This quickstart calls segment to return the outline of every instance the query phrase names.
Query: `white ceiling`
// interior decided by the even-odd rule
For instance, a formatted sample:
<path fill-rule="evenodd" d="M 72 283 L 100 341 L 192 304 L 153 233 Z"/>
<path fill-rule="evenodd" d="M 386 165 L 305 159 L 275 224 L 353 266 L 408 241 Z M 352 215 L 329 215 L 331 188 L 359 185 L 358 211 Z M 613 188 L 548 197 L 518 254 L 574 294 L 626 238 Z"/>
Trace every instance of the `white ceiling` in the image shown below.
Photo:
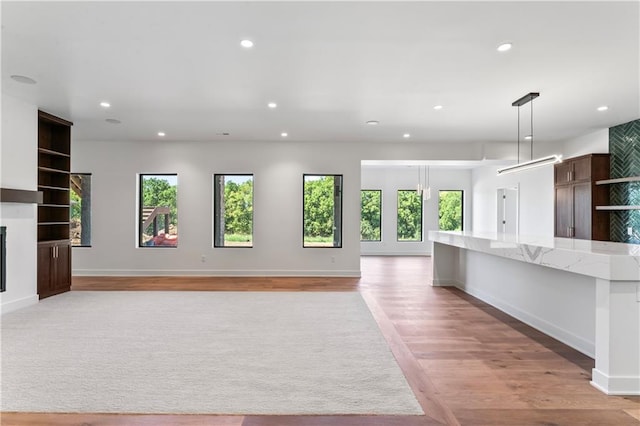
<path fill-rule="evenodd" d="M 280 2 L 2 2 L 2 91 L 38 105 L 42 109 L 74 121 L 75 140 L 156 140 L 161 129 L 169 140 L 216 140 L 279 141 L 284 130 L 292 141 L 336 141 L 383 142 L 406 141 L 402 133 L 410 133 L 414 142 L 515 142 L 518 110 L 510 104 L 528 92 L 539 91 L 542 95 L 534 101 L 535 140 L 552 142 L 640 118 L 639 53 L 640 8 L 638 2 Z M 37 85 L 21 85 L 8 77 L 17 74 L 37 79 Z M 530 112 L 528 104 L 522 108 L 522 135 L 528 133 Z M 503 54 L 496 51 L 497 45 L 510 40 L 515 48 Z M 253 49 L 243 49 L 238 42 L 247 37 L 255 42 Z M 98 105 L 103 99 L 113 104 L 108 111 Z M 379 126 L 365 126 L 366 120 L 380 120 Z M 106 117 L 121 120 L 119 125 L 105 123 Z M 609 105 L 608 112 L 595 111 L 599 105 Z M 266 108 L 269 101 L 278 102 L 278 109 Z M 435 104 L 443 104 L 445 109 L 434 111 Z"/>

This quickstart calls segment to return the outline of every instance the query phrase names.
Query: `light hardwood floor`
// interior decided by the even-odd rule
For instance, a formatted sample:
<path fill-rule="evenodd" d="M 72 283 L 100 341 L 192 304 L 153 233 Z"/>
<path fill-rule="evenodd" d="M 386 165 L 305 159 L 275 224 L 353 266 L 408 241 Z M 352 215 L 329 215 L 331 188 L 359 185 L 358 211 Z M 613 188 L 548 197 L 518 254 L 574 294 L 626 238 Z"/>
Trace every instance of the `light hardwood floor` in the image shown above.
<path fill-rule="evenodd" d="M 476 299 L 452 288 L 434 288 L 429 285 L 431 277 L 430 257 L 362 257 L 362 278 L 158 278 L 74 278 L 72 290 L 176 290 L 317 291 L 361 291 L 426 415 L 422 416 L 245 416 L 90 414 L 2 413 L 2 425 L 192 425 L 235 426 L 347 426 L 368 425 L 373 426 L 478 425 L 573 425 L 615 426 L 640 424 L 640 397 L 613 397 L 602 394 L 589 384 L 593 360 Z"/>

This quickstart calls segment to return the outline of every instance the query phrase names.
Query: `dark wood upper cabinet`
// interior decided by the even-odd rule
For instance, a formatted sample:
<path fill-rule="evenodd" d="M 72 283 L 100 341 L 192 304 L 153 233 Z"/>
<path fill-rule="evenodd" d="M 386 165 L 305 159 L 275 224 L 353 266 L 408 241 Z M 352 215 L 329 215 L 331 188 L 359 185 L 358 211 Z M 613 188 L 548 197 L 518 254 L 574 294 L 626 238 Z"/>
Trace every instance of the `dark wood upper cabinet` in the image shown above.
<path fill-rule="evenodd" d="M 590 154 L 565 160 L 561 163 L 555 165 L 554 173 L 555 185 L 555 229 L 554 236 L 559 237 L 608 241 L 610 237 L 609 222 L 609 212 L 596 210 L 594 206 L 606 203 L 609 198 L 608 187 L 603 185 L 597 186 L 595 181 L 609 179 L 610 167 L 610 154 Z"/>

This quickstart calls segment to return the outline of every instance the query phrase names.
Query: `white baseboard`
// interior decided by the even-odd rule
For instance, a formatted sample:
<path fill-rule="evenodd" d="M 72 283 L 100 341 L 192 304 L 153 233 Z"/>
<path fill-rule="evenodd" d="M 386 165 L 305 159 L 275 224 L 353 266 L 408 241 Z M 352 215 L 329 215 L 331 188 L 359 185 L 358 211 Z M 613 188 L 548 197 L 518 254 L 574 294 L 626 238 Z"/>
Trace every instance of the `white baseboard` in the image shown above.
<path fill-rule="evenodd" d="M 633 395 L 637 396 L 640 395 L 640 377 L 633 377 L 609 376 L 594 368 L 592 371 L 592 378 L 591 385 L 608 395 L 613 395 L 628 396 Z"/>
<path fill-rule="evenodd" d="M 400 251 L 388 252 L 369 252 L 361 251 L 361 256 L 417 256 L 430 257 L 432 253 L 418 252 L 404 252 Z"/>
<path fill-rule="evenodd" d="M 487 293 L 472 287 L 465 286 L 458 283 L 454 285 L 461 290 L 501 310 L 506 313 L 556 339 L 592 358 L 595 358 L 595 342 L 589 341 L 566 330 L 556 326 L 545 320 L 511 305 L 508 303 Z"/>
<path fill-rule="evenodd" d="M 461 289 L 463 284 L 460 281 L 447 279 L 433 279 L 432 282 L 432 286 L 454 287 Z"/>
<path fill-rule="evenodd" d="M 159 269 L 147 270 L 118 270 L 114 269 L 110 270 L 98 270 L 74 269 L 72 272 L 74 276 L 196 276 L 229 277 L 234 276 L 243 277 L 268 276 L 279 277 L 283 276 L 290 277 L 361 277 L 361 270 L 163 270 Z"/>
<path fill-rule="evenodd" d="M 39 300 L 39 298 L 37 294 L 23 298 L 3 303 L 0 306 L 0 314 L 4 314 L 10 312 L 29 306 L 37 304 Z"/>

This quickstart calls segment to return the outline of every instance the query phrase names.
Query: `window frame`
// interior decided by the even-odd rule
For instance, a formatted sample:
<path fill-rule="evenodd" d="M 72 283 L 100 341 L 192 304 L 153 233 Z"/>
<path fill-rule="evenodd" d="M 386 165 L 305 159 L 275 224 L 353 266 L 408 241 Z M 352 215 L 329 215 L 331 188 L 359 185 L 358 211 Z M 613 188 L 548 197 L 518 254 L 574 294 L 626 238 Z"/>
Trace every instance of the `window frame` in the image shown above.
<path fill-rule="evenodd" d="M 90 240 L 89 244 L 82 244 L 82 242 L 79 244 L 73 244 L 73 240 L 70 235 L 70 244 L 72 248 L 92 248 L 92 237 Z M 71 179 L 74 175 L 89 176 L 92 183 L 92 173 L 88 173 L 70 172 L 70 186 L 71 184 Z M 89 201 L 89 220 L 88 227 L 91 231 L 91 225 L 92 227 L 91 220 L 92 216 L 91 201 Z M 71 210 L 71 193 L 74 190 L 70 187 L 69 204 Z M 82 204 L 85 201 L 83 196 L 81 200 Z M 90 183 L 90 190 L 92 193 L 91 185 Z M 71 211 L 69 215 L 71 221 Z M 81 220 L 81 227 L 82 225 L 82 218 Z"/>
<path fill-rule="evenodd" d="M 461 206 L 460 223 L 461 225 L 460 232 L 464 230 L 464 190 L 458 189 L 440 189 L 442 190 L 438 190 L 438 230 L 441 230 L 439 220 L 440 222 L 440 193 L 443 192 L 460 192 L 461 194 Z"/>
<path fill-rule="evenodd" d="M 398 189 L 396 193 L 396 241 L 399 243 L 419 243 L 424 242 L 424 201 L 422 195 L 417 194 L 416 189 Z M 399 208 L 399 196 L 401 192 L 413 192 L 419 198 L 420 202 L 420 239 L 408 240 L 401 240 L 399 236 L 398 230 L 399 220 L 398 222 Z"/>
<path fill-rule="evenodd" d="M 222 245 L 218 245 L 217 233 L 216 229 L 218 228 L 217 219 L 219 216 L 218 207 L 219 197 L 217 196 L 218 186 L 216 180 L 218 176 L 251 176 L 252 185 L 251 202 L 252 207 L 254 206 L 255 196 L 255 179 L 253 173 L 215 173 L 213 176 L 213 219 L 212 223 L 213 227 L 213 248 L 232 248 L 236 249 L 249 248 L 254 248 L 254 227 L 255 221 L 254 212 L 252 209 L 251 222 L 251 246 L 238 246 L 224 245 L 224 238 L 226 234 L 223 229 L 222 236 Z M 224 190 L 222 194 L 224 198 Z"/>
<path fill-rule="evenodd" d="M 379 201 L 380 224 L 379 226 L 380 230 L 380 235 L 379 239 L 375 240 L 363 240 L 361 231 L 360 233 L 360 242 L 381 242 L 382 238 L 383 226 L 382 227 L 383 219 L 383 211 L 382 207 L 383 203 L 383 196 L 382 189 L 360 189 L 361 198 L 360 221 L 362 221 L 362 192 L 366 191 L 371 192 L 379 192 L 380 196 L 379 197 L 380 203 Z"/>
<path fill-rule="evenodd" d="M 302 247 L 305 248 L 334 249 L 343 247 L 342 222 L 343 224 L 343 203 L 344 181 L 344 174 L 303 173 L 302 184 Z M 334 205 L 333 209 L 334 213 L 334 220 L 333 245 L 329 246 L 310 246 L 305 244 L 305 185 L 307 176 L 326 177 L 333 177 L 334 179 L 333 185 L 334 189 Z M 336 196 L 336 178 L 339 178 L 339 194 Z M 336 233 L 338 237 L 338 245 L 336 245 Z M 336 204 L 336 199 L 340 202 Z M 338 214 L 335 213 L 337 209 Z"/>
<path fill-rule="evenodd" d="M 179 244 L 173 245 L 146 246 L 142 242 L 142 238 L 144 230 L 142 227 L 142 221 L 141 221 L 143 209 L 143 180 L 145 176 L 149 176 L 153 177 L 158 176 L 176 176 L 176 186 L 177 188 L 178 173 L 138 173 L 138 209 L 136 221 L 138 229 L 137 244 L 137 248 L 151 249 L 155 248 L 162 249 L 177 249 Z M 178 195 L 176 189 L 176 213 L 178 209 Z"/>

